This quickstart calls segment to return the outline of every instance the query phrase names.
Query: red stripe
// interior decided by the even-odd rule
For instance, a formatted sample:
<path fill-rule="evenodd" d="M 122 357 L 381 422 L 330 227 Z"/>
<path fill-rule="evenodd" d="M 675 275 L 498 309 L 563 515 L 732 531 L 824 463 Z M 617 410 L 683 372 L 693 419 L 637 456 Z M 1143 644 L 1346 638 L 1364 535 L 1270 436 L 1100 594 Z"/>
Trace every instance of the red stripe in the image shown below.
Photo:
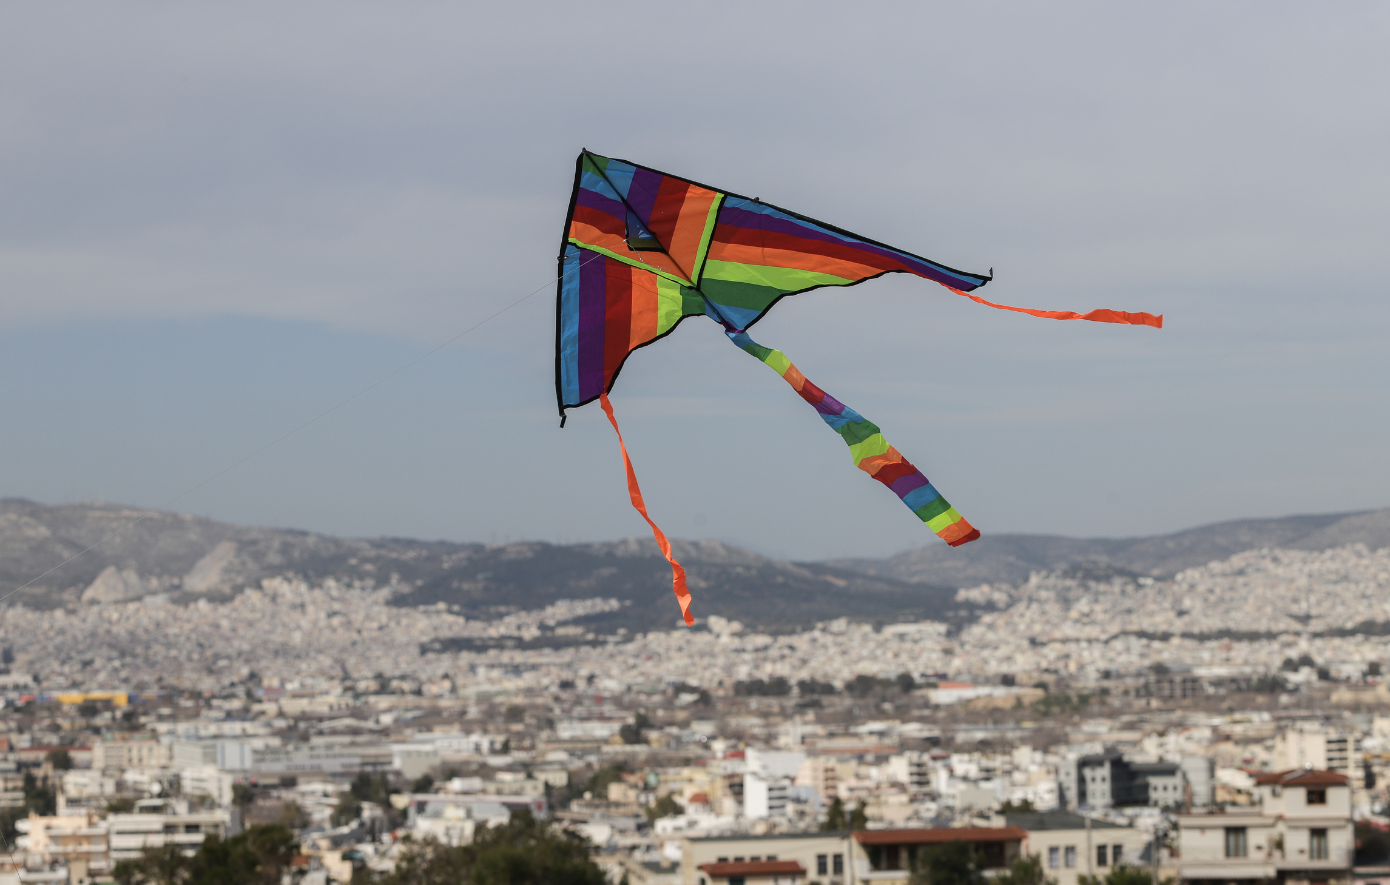
<path fill-rule="evenodd" d="M 605 262 L 607 270 L 604 367 L 605 390 L 630 349 L 632 296 L 632 268 L 609 260 Z"/>
<path fill-rule="evenodd" d="M 783 233 L 736 227 L 722 223 L 716 227 L 714 238 L 717 242 L 730 244 L 782 250 L 810 255 L 826 256 L 875 268 L 881 271 L 892 270 L 914 271 L 903 263 L 876 253 L 858 249 L 850 245 L 814 240 Z"/>
<path fill-rule="evenodd" d="M 798 393 L 804 400 L 813 405 L 823 402 L 826 393 L 807 379 Z"/>
<path fill-rule="evenodd" d="M 573 217 L 574 222 L 587 224 L 605 233 L 615 236 L 622 237 L 626 235 L 624 219 L 617 218 L 605 212 L 594 208 L 576 205 Z"/>
<path fill-rule="evenodd" d="M 650 218 L 647 223 L 649 229 L 662 244 L 672 244 L 681 209 L 689 189 L 689 184 L 670 177 L 663 177 L 654 200 Z"/>
<path fill-rule="evenodd" d="M 917 473 L 917 469 L 908 461 L 904 460 L 898 463 L 882 466 L 872 477 L 887 486 L 890 486 L 900 478 Z"/>

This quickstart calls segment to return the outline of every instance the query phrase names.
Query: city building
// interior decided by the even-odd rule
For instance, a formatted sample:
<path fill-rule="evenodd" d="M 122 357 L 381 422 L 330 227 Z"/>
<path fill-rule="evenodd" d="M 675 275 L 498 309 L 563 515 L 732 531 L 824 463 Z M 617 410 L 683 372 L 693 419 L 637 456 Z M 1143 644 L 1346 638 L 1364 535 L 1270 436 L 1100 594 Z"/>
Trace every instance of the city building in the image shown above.
<path fill-rule="evenodd" d="M 1040 857 L 1047 877 L 1056 880 L 1057 885 L 1077 885 L 1078 875 L 1105 877 L 1116 865 L 1137 865 L 1149 845 L 1144 833 L 1136 828 L 1098 819 L 1087 820 L 1083 815 L 1067 812 L 1035 812 L 1031 813 L 1012 813 L 996 816 L 1002 825 L 1023 830 L 1027 833 L 1026 853 Z"/>
<path fill-rule="evenodd" d="M 795 862 L 805 870 L 806 881 L 818 881 L 826 885 L 847 885 L 853 881 L 851 867 L 856 845 L 847 830 L 830 832 L 790 833 L 759 836 L 746 834 L 714 837 L 688 837 L 682 840 L 681 885 L 703 885 L 719 885 L 743 875 L 748 885 L 752 885 L 762 874 L 727 872 L 730 868 L 717 865 L 777 862 Z M 723 874 L 712 874 L 700 869 L 712 863 Z M 789 871 L 768 875 L 790 876 Z"/>
<path fill-rule="evenodd" d="M 1029 833 L 1017 827 L 1007 826 L 988 828 L 979 827 L 953 828 L 865 830 L 853 831 L 852 840 L 858 847 L 852 881 L 905 885 L 919 853 L 928 848 L 955 842 L 965 842 L 979 857 L 986 875 L 1008 868 L 1021 854 Z"/>
<path fill-rule="evenodd" d="M 1272 882 L 1302 885 L 1350 882 L 1354 850 L 1350 781 L 1339 773 L 1313 769 L 1295 769 L 1256 777 L 1257 806 L 1228 808 L 1223 812 L 1179 815 L 1181 852 L 1178 862 L 1184 882 Z"/>

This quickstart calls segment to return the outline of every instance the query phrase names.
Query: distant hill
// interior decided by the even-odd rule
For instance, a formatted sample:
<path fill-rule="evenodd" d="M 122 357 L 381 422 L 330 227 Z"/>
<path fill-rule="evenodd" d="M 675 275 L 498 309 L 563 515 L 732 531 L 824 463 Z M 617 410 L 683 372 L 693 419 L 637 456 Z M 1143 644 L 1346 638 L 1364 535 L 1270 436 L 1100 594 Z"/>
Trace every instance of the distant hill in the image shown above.
<path fill-rule="evenodd" d="M 302 532 L 230 525 L 196 517 L 103 504 L 43 505 L 20 499 L 0 499 L 0 596 L 94 544 L 104 542 L 8 600 L 37 607 L 116 602 L 165 593 L 173 602 L 226 598 L 267 577 L 286 574 L 395 588 L 398 605 L 446 603 L 468 617 L 491 618 L 519 610 L 539 609 L 559 599 L 614 597 L 627 603 L 620 611 L 592 616 L 588 621 L 596 630 L 665 628 L 677 624 L 678 608 L 671 592 L 670 569 L 650 539 L 579 545 L 532 543 L 489 545 L 390 539 L 340 539 Z M 697 616 L 721 615 L 764 630 L 791 629 L 842 616 L 886 621 L 946 617 L 955 608 L 954 588 L 866 575 L 830 565 L 779 562 L 720 542 L 676 542 L 676 555 L 688 567 Z"/>
<path fill-rule="evenodd" d="M 296 531 L 232 525 L 195 517 L 106 504 L 44 505 L 21 499 L 0 499 L 0 595 L 6 594 L 96 543 L 100 546 L 53 571 L 6 601 L 40 608 L 120 602 L 162 593 L 175 603 L 229 597 L 274 575 L 298 575 L 310 580 L 334 579 L 346 585 L 393 587 L 397 605 L 445 604 L 468 617 L 491 619 L 514 611 L 538 609 L 561 599 L 613 597 L 626 603 L 620 610 L 592 616 L 586 622 L 597 631 L 662 629 L 678 623 L 668 566 L 650 539 L 574 545 L 530 543 L 491 545 L 396 539 L 342 539 Z M 1360 542 L 1374 548 L 1390 546 L 1390 509 L 1370 512 L 1227 522 L 1153 538 L 1084 539 L 1031 535 L 990 535 L 957 550 L 936 543 L 885 559 L 800 563 L 778 561 L 720 542 L 673 542 L 677 556 L 688 567 L 697 616 L 721 615 L 767 631 L 793 629 L 844 616 L 859 620 L 970 619 L 974 611 L 955 602 L 955 589 L 984 583 L 1024 581 L 1033 570 L 1071 569 L 1080 573 L 1115 571 L 1161 576 L 1251 549 L 1274 547 L 1314 550 Z"/>
<path fill-rule="evenodd" d="M 1374 549 L 1390 546 L 1390 508 L 1376 511 L 1223 522 L 1160 536 L 1119 539 L 1081 539 L 1056 536 L 1012 534 L 988 535 L 959 549 L 933 543 L 883 559 L 849 559 L 832 561 L 832 565 L 878 577 L 960 587 L 997 582 L 1016 583 L 1027 579 L 1031 572 L 1060 569 L 1079 564 L 1102 565 L 1141 575 L 1162 577 L 1248 550 L 1277 547 L 1306 550 L 1320 550 L 1360 542 Z"/>

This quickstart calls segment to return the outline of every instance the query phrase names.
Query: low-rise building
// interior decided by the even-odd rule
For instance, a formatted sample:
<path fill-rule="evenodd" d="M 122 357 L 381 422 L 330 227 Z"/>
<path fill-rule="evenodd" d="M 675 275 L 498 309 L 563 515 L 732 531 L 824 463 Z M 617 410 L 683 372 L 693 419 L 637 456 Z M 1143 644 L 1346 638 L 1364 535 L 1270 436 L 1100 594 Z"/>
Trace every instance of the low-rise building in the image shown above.
<path fill-rule="evenodd" d="M 712 837 L 688 837 L 682 840 L 681 882 L 685 885 L 724 885 L 742 876 L 747 884 L 769 883 L 774 876 L 789 877 L 791 872 L 764 873 L 730 872 L 734 868 L 726 865 L 771 863 L 798 863 L 807 878 L 828 885 L 848 885 L 851 881 L 851 868 L 856 848 L 848 830 L 823 832 L 758 835 L 735 835 Z M 711 872 L 704 867 L 710 867 L 718 872 Z"/>
<path fill-rule="evenodd" d="M 930 848 L 954 842 L 964 842 L 979 857 L 984 872 L 1005 870 L 1022 855 L 1024 842 L 1028 839 L 1028 832 L 1017 827 L 990 827 L 870 830 L 854 831 L 851 839 L 858 847 L 852 881 L 906 885 L 919 854 Z"/>
<path fill-rule="evenodd" d="M 1147 846 L 1147 836 L 1136 828 L 1098 819 L 1087 820 L 1083 815 L 1067 812 L 1048 812 L 1044 813 L 1011 813 L 997 818 L 1002 824 L 1027 831 L 1026 853 L 1040 857 L 1048 878 L 1056 880 L 1057 885 L 1076 885 L 1080 875 L 1105 877 L 1115 866 L 1137 865 Z"/>
<path fill-rule="evenodd" d="M 1223 812 L 1179 816 L 1181 848 L 1178 864 L 1184 881 L 1207 882 L 1274 882 L 1292 885 L 1319 885 L 1350 881 L 1354 850 L 1350 779 L 1334 772 L 1311 769 L 1295 769 L 1258 776 L 1256 783 L 1257 805 L 1230 809 Z"/>

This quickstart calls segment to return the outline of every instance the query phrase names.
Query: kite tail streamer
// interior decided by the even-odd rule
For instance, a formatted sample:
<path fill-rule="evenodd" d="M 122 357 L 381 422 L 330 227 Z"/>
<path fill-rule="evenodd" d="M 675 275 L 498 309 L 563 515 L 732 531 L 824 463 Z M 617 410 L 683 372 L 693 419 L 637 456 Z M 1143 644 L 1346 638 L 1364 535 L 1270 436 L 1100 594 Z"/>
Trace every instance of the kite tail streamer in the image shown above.
<path fill-rule="evenodd" d="M 643 517 L 650 527 L 661 551 L 672 567 L 673 581 L 673 590 L 681 609 L 684 622 L 689 626 L 694 625 L 694 618 L 690 610 L 691 597 L 684 568 L 673 558 L 669 541 L 662 531 L 649 516 L 635 472 L 627 451 L 612 407 L 606 392 L 600 395 L 601 405 L 618 437 L 626 471 L 628 488 L 632 505 Z"/>
<path fill-rule="evenodd" d="M 759 345 L 744 332 L 726 328 L 726 335 L 739 347 L 768 365 L 794 388 L 846 442 L 856 465 L 892 490 L 930 529 L 951 546 L 960 546 L 980 537 L 980 532 L 972 526 L 941 495 L 922 473 L 886 442 L 878 427 L 807 380 L 782 352 Z"/>
<path fill-rule="evenodd" d="M 1098 309 L 1082 314 L 1071 311 L 1051 311 L 1017 307 L 990 302 L 978 296 L 951 286 L 946 286 L 953 292 L 981 304 L 999 309 L 1018 312 L 1043 318 L 1062 320 L 1084 320 L 1119 324 L 1142 325 L 1158 328 L 1163 328 L 1163 315 L 1155 315 L 1144 312 L 1129 312 L 1106 309 Z"/>

